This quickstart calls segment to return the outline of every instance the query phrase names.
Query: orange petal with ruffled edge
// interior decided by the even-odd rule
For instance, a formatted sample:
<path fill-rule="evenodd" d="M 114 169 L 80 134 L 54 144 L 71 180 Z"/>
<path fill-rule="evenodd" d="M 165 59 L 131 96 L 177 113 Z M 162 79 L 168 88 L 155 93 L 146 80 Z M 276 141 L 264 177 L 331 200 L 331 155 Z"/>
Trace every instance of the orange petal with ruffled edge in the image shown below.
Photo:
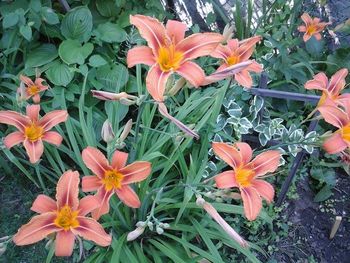
<path fill-rule="evenodd" d="M 4 138 L 3 141 L 4 145 L 9 149 L 16 145 L 24 142 L 25 138 L 22 132 L 17 131 L 12 133 L 11 133 Z"/>
<path fill-rule="evenodd" d="M 52 129 L 52 128 L 60 123 L 64 122 L 67 120 L 68 116 L 68 112 L 65 110 L 55 110 L 48 113 L 40 119 L 39 124 L 39 125 L 43 127 L 44 131 L 48 131 Z"/>
<path fill-rule="evenodd" d="M 82 179 L 82 191 L 85 192 L 90 192 L 95 191 L 99 188 L 100 188 L 102 183 L 100 178 L 96 176 L 84 176 Z"/>
<path fill-rule="evenodd" d="M 142 161 L 139 161 L 132 163 L 119 170 L 119 172 L 123 174 L 124 176 L 122 183 L 124 185 L 128 184 L 142 181 L 148 177 L 150 175 L 151 171 L 151 164 L 150 162 Z"/>
<path fill-rule="evenodd" d="M 110 208 L 109 203 L 110 199 L 114 193 L 114 191 L 106 191 L 105 187 L 103 186 L 101 186 L 98 190 L 96 194 L 94 196 L 98 201 L 100 205 L 95 209 L 92 212 L 92 217 L 97 220 L 103 215 L 108 213 Z"/>
<path fill-rule="evenodd" d="M 205 74 L 201 67 L 196 64 L 196 63 L 189 61 L 188 61 L 184 63 L 176 70 L 176 72 L 188 81 L 195 87 L 199 87 L 203 82 L 205 78 Z"/>
<path fill-rule="evenodd" d="M 298 31 L 301 32 L 306 32 L 307 28 L 306 30 L 306 26 L 302 25 L 298 27 Z"/>
<path fill-rule="evenodd" d="M 174 20 L 168 20 L 166 26 L 166 31 L 168 36 L 172 42 L 175 45 L 184 39 L 185 35 L 185 33 L 188 29 L 187 25 L 181 22 Z"/>
<path fill-rule="evenodd" d="M 43 141 L 47 142 L 56 146 L 59 146 L 62 142 L 63 138 L 62 137 L 58 132 L 52 131 L 49 131 L 45 132 L 42 138 Z"/>
<path fill-rule="evenodd" d="M 127 54 L 127 64 L 129 68 L 134 66 L 138 64 L 144 64 L 150 66 L 151 66 L 156 63 L 156 60 L 153 53 L 152 49 L 146 46 L 137 46 L 139 47 L 135 47 L 129 50 Z"/>
<path fill-rule="evenodd" d="M 184 59 L 188 60 L 192 60 L 202 56 L 210 55 L 220 43 L 223 39 L 223 35 L 216 33 L 197 33 L 191 35 L 180 42 L 176 46 L 176 50 L 183 53 Z"/>
<path fill-rule="evenodd" d="M 244 61 L 249 59 L 253 53 L 255 49 L 255 45 L 261 40 L 261 37 L 259 36 L 255 36 L 248 39 L 247 39 L 238 47 L 237 52 L 239 55 L 240 61 Z"/>
<path fill-rule="evenodd" d="M 24 132 L 26 126 L 30 125 L 30 121 L 28 117 L 26 116 L 24 116 L 17 112 L 13 111 L 0 111 L 0 123 L 11 125 L 17 128 L 19 131 Z"/>
<path fill-rule="evenodd" d="M 131 187 L 126 185 L 123 185 L 120 189 L 116 189 L 115 191 L 119 199 L 126 205 L 133 208 L 139 208 L 141 205 L 141 203 L 138 196 L 137 195 Z"/>
<path fill-rule="evenodd" d="M 216 187 L 225 189 L 227 188 L 238 187 L 238 185 L 235 178 L 235 174 L 233 170 L 229 170 L 231 171 L 226 171 L 219 174 L 215 176 L 214 177 L 216 183 Z"/>
<path fill-rule="evenodd" d="M 307 81 L 304 86 L 306 88 L 304 89 L 315 90 L 319 90 L 323 91 L 327 89 L 328 83 L 328 79 L 324 72 L 320 72 L 314 76 L 312 80 Z"/>
<path fill-rule="evenodd" d="M 215 49 L 214 51 L 210 53 L 210 56 L 216 58 L 225 60 L 231 55 L 231 51 L 228 46 L 225 46 L 221 44 L 219 44 Z"/>
<path fill-rule="evenodd" d="M 34 83 L 29 77 L 22 75 L 20 75 L 20 80 L 28 86 L 30 86 L 34 85 Z"/>
<path fill-rule="evenodd" d="M 79 205 L 78 209 L 79 213 L 80 216 L 84 216 L 89 213 L 91 212 L 100 206 L 100 204 L 98 200 L 95 196 L 89 195 L 84 197 L 79 201 Z"/>
<path fill-rule="evenodd" d="M 68 170 L 61 176 L 57 184 L 56 193 L 57 206 L 58 208 L 59 209 L 66 205 L 68 205 L 72 210 L 76 210 L 78 208 L 79 204 L 78 193 L 79 195 L 79 185 L 80 181 L 79 174 L 77 171 Z"/>
<path fill-rule="evenodd" d="M 262 201 L 260 196 L 256 190 L 252 187 L 246 187 L 240 189 L 241 193 L 241 196 L 243 201 L 244 213 L 246 217 L 249 221 L 252 221 L 256 219 L 260 212 L 262 207 Z"/>
<path fill-rule="evenodd" d="M 237 82 L 237 83 L 246 88 L 251 88 L 253 84 L 253 82 L 252 78 L 250 74 L 247 70 L 243 70 L 235 74 L 235 79 Z"/>
<path fill-rule="evenodd" d="M 34 122 L 38 121 L 40 109 L 40 105 L 28 105 L 26 108 L 26 114 L 32 122 Z"/>
<path fill-rule="evenodd" d="M 328 92 L 334 96 L 337 96 L 344 88 L 346 83 L 345 79 L 348 74 L 348 70 L 345 68 L 343 68 L 335 73 L 331 78 L 329 83 Z"/>
<path fill-rule="evenodd" d="M 14 243 L 19 246 L 23 245 L 27 245 L 35 243 L 43 239 L 50 234 L 55 232 L 59 230 L 59 228 L 55 226 L 54 221 L 56 217 L 56 212 L 51 212 L 35 216 L 31 219 L 29 223 L 23 225 L 13 237 Z"/>
<path fill-rule="evenodd" d="M 240 166 L 242 162 L 242 158 L 238 150 L 234 146 L 226 144 L 227 143 L 217 142 L 213 142 L 212 145 L 213 150 L 216 155 L 233 168 L 239 167 Z"/>
<path fill-rule="evenodd" d="M 56 235 L 55 242 L 55 255 L 58 256 L 66 257 L 71 256 L 74 246 L 75 236 L 71 231 L 67 231 L 61 230 L 63 231 L 59 231 Z"/>
<path fill-rule="evenodd" d="M 170 42 L 170 41 L 167 36 L 165 27 L 164 26 L 161 22 L 154 18 L 148 16 L 138 15 L 131 15 L 130 18 L 130 23 L 135 26 L 136 26 L 139 31 L 140 35 L 147 41 L 149 47 L 154 50 L 154 54 L 158 54 L 158 49 L 162 46 L 164 46 Z"/>
<path fill-rule="evenodd" d="M 348 143 L 343 139 L 340 133 L 334 133 L 333 135 L 324 141 L 323 146 L 327 153 L 332 154 L 338 153 L 344 150 L 349 147 Z"/>
<path fill-rule="evenodd" d="M 172 73 L 171 71 L 167 72 L 162 71 L 157 63 L 151 67 L 151 68 L 148 73 L 146 79 L 146 86 L 148 91 L 154 100 L 160 102 L 164 101 L 164 94 L 167 80 Z"/>
<path fill-rule="evenodd" d="M 349 118 L 346 113 L 342 110 L 334 106 L 323 105 L 318 108 L 318 110 L 322 116 L 325 120 L 327 122 L 338 128 L 340 128 L 348 124 L 349 122 Z"/>
<path fill-rule="evenodd" d="M 49 197 L 43 194 L 39 194 L 33 203 L 31 209 L 33 211 L 40 214 L 50 212 L 54 212 L 56 209 L 57 211 L 57 206 L 56 201 Z"/>
<path fill-rule="evenodd" d="M 31 163 L 37 163 L 40 159 L 44 151 L 44 148 L 42 140 L 32 141 L 26 139 L 23 141 L 23 145 L 26 151 L 28 156 Z"/>
<path fill-rule="evenodd" d="M 118 170 L 122 169 L 126 165 L 128 157 L 128 153 L 127 153 L 120 151 L 116 150 L 113 155 L 111 165 L 114 169 Z"/>
<path fill-rule="evenodd" d="M 255 173 L 255 177 L 256 177 L 267 174 L 268 173 L 274 172 L 277 168 L 280 162 L 281 153 L 279 151 L 275 150 L 271 150 L 262 153 L 258 155 L 254 158 L 250 164 L 251 164 L 253 169 Z"/>
<path fill-rule="evenodd" d="M 78 235 L 82 237 L 87 240 L 93 241 L 94 242 L 98 245 L 103 247 L 108 246 L 111 244 L 112 239 L 111 235 L 107 234 L 101 225 L 95 220 L 91 218 L 79 216 L 78 215 L 77 219 L 79 222 L 79 226 L 77 227 L 72 229 L 72 232 L 76 235 Z"/>
<path fill-rule="evenodd" d="M 95 148 L 90 146 L 86 148 L 85 148 L 82 153 L 82 158 L 86 166 L 96 175 L 100 178 L 103 178 L 106 170 L 110 170 L 110 167 L 108 161 L 102 152 Z"/>
<path fill-rule="evenodd" d="M 254 187 L 261 197 L 262 197 L 269 203 L 271 203 L 273 200 L 275 192 L 273 186 L 269 183 L 265 181 L 257 179 L 253 179 L 251 183 L 253 188 Z"/>
<path fill-rule="evenodd" d="M 307 26 L 313 22 L 313 20 L 308 13 L 303 13 L 303 16 L 302 14 L 301 18 L 305 24 Z"/>
<path fill-rule="evenodd" d="M 253 152 L 249 144 L 242 142 L 238 142 L 233 145 L 237 148 L 238 148 L 239 152 L 241 156 L 243 164 L 244 163 L 248 163 L 252 158 L 252 154 Z"/>

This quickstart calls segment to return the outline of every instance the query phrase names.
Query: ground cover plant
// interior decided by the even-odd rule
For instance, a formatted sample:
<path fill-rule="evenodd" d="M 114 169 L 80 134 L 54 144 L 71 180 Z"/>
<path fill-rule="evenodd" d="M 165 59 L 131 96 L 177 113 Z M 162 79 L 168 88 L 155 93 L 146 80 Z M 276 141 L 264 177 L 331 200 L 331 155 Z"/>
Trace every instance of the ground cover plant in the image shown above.
<path fill-rule="evenodd" d="M 103 0 L 73 1 L 15 0 L 0 3 L 1 22 L 0 59 L 0 166 L 1 202 L 0 261 L 11 262 L 295 262 L 289 242 L 303 245 L 302 241 L 291 238 L 291 233 L 297 232 L 293 218 L 285 215 L 294 212 L 292 205 L 303 206 L 298 200 L 310 198 L 314 210 L 307 215 L 315 216 L 326 210 L 343 217 L 340 234 L 349 229 L 349 184 L 345 174 L 349 173 L 350 119 L 350 97 L 347 91 L 350 47 L 345 38 L 349 28 L 348 20 L 335 24 L 315 7 L 325 10 L 325 2 L 315 6 L 305 1 L 262 1 L 260 6 L 251 1 L 237 2 L 229 13 L 215 1 L 207 1 L 213 8 L 202 22 L 190 27 L 183 22 L 174 1 L 125 1 Z M 287 201 L 279 208 L 274 203 L 296 157 L 302 152 L 309 156 L 289 189 Z M 310 261 L 335 260 L 341 262 L 348 254 L 346 240 L 344 250 L 331 257 L 320 252 L 302 255 L 296 254 L 297 259 Z M 316 105 L 294 100 L 293 94 L 319 95 Z M 274 98 L 254 95 L 254 87 L 276 91 L 280 95 Z M 308 124 L 318 122 L 314 130 Z M 263 12 L 255 12 L 257 5 Z"/>

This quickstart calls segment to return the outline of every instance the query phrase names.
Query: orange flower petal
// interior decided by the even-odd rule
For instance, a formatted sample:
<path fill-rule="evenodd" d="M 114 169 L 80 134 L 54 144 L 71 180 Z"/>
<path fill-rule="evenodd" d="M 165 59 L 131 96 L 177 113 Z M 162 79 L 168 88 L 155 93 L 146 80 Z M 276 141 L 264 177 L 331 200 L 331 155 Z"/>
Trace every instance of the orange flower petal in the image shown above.
<path fill-rule="evenodd" d="M 40 103 L 40 95 L 39 94 L 35 94 L 33 97 L 33 102 L 37 104 Z"/>
<path fill-rule="evenodd" d="M 67 231 L 61 230 L 63 231 L 59 231 L 56 235 L 55 244 L 55 255 L 58 256 L 62 256 L 66 257 L 71 256 L 74 246 L 75 236 L 71 231 Z"/>
<path fill-rule="evenodd" d="M 152 49 L 146 46 L 137 46 L 139 47 L 135 47 L 129 50 L 127 54 L 127 64 L 129 68 L 134 66 L 138 64 L 144 64 L 150 66 L 151 66 L 156 63 L 156 62 Z"/>
<path fill-rule="evenodd" d="M 342 69 L 338 71 L 331 77 L 328 89 L 328 92 L 334 96 L 339 95 L 340 91 L 343 90 L 346 83 L 345 79 L 348 74 L 348 70 L 345 68 Z"/>
<path fill-rule="evenodd" d="M 105 247 L 110 245 L 112 240 L 112 237 L 106 233 L 102 226 L 95 220 L 94 219 L 80 216 L 76 219 L 78 219 L 80 225 L 72 230 L 73 233 L 82 237 L 87 240 L 94 241 L 97 245 Z"/>
<path fill-rule="evenodd" d="M 260 195 L 261 196 L 269 203 L 271 203 L 273 200 L 275 192 L 273 186 L 269 183 L 265 181 L 257 179 L 255 179 L 252 181 L 252 185 Z"/>
<path fill-rule="evenodd" d="M 50 212 L 52 213 L 46 213 L 39 215 L 33 217 L 27 225 L 23 225 L 13 237 L 14 243 L 19 246 L 23 245 L 27 245 L 35 243 L 43 239 L 48 235 L 59 230 L 55 225 L 54 221 L 56 217 L 56 213 Z"/>
<path fill-rule="evenodd" d="M 262 207 L 262 202 L 261 198 L 256 190 L 252 187 L 246 187 L 240 189 L 243 202 L 245 217 L 250 221 L 255 220 L 259 214 Z"/>
<path fill-rule="evenodd" d="M 306 27 L 303 25 L 302 25 L 298 27 L 298 31 L 301 32 L 306 32 Z"/>
<path fill-rule="evenodd" d="M 235 80 L 242 86 L 247 88 L 251 88 L 252 84 L 253 86 L 253 82 L 252 78 L 250 74 L 247 70 L 243 70 L 235 74 Z"/>
<path fill-rule="evenodd" d="M 158 64 L 154 64 L 156 65 L 152 66 L 147 75 L 146 80 L 146 86 L 148 91 L 154 100 L 161 102 L 164 100 L 164 94 L 167 80 L 172 73 L 171 71 L 167 72 L 163 72 L 160 68 Z"/>
<path fill-rule="evenodd" d="M 138 161 L 133 163 L 132 163 L 121 169 L 120 170 L 120 174 L 121 172 L 124 176 L 122 183 L 124 185 L 128 184 L 142 181 L 148 177 L 150 175 L 151 171 L 151 164 L 150 162 L 142 161 Z"/>
<path fill-rule="evenodd" d="M 109 203 L 110 198 L 111 198 L 114 193 L 113 191 L 106 191 L 104 186 L 101 186 L 98 190 L 95 196 L 95 197 L 98 201 L 100 205 L 100 206 L 93 210 L 92 213 L 92 217 L 97 220 L 103 215 L 108 213 L 110 208 Z"/>
<path fill-rule="evenodd" d="M 119 199 L 126 205 L 133 208 L 139 208 L 141 205 L 141 203 L 138 196 L 137 195 L 131 187 L 126 185 L 123 185 L 122 188 L 116 190 L 116 193 Z"/>
<path fill-rule="evenodd" d="M 0 111 L 0 123 L 11 125 L 15 127 L 22 132 L 24 132 L 25 127 L 29 125 L 30 123 L 30 121 L 28 117 L 26 116 L 24 116 L 14 111 Z"/>
<path fill-rule="evenodd" d="M 310 35 L 305 33 L 303 36 L 303 41 L 306 42 L 313 36 Z"/>
<path fill-rule="evenodd" d="M 205 78 L 205 76 L 204 72 L 201 67 L 196 64 L 196 63 L 189 61 L 188 61 L 184 63 L 176 70 L 176 72 L 188 81 L 195 87 L 199 87 L 203 82 Z"/>
<path fill-rule="evenodd" d="M 225 143 L 219 142 L 213 142 L 212 145 L 213 150 L 216 155 L 229 165 L 234 168 L 239 167 L 242 162 L 242 158 L 240 154 L 237 149 L 233 146 Z"/>
<path fill-rule="evenodd" d="M 96 191 L 101 185 L 101 179 L 96 176 L 84 176 L 82 179 L 82 191 L 85 192 L 89 192 Z"/>
<path fill-rule="evenodd" d="M 307 13 L 303 13 L 303 16 L 302 14 L 301 18 L 305 24 L 307 26 L 313 22 L 313 21 L 309 14 Z"/>
<path fill-rule="evenodd" d="M 256 177 L 267 174 L 267 173 L 274 172 L 277 168 L 280 162 L 281 153 L 279 151 L 275 150 L 271 150 L 262 153 L 255 157 L 251 163 L 253 167 L 255 173 L 255 177 Z"/>
<path fill-rule="evenodd" d="M 166 26 L 166 30 L 167 34 L 170 39 L 175 45 L 179 42 L 184 39 L 185 35 L 185 32 L 188 30 L 187 25 L 181 22 L 174 20 L 168 20 Z"/>
<path fill-rule="evenodd" d="M 316 33 L 313 35 L 317 41 L 320 41 L 322 39 L 322 35 L 320 33 Z"/>
<path fill-rule="evenodd" d="M 33 203 L 31 209 L 33 211 L 40 214 L 50 212 L 57 210 L 57 205 L 55 201 L 51 198 L 43 194 L 39 194 Z"/>
<path fill-rule="evenodd" d="M 25 139 L 23 143 L 24 148 L 25 148 L 27 153 L 29 157 L 30 162 L 34 164 L 35 163 L 39 161 L 44 151 L 44 148 L 42 140 L 38 139 L 40 140 L 34 141 L 32 142 L 26 139 Z"/>
<path fill-rule="evenodd" d="M 212 53 L 210 53 L 210 56 L 216 58 L 225 60 L 231 55 L 231 51 L 228 46 L 224 46 L 221 44 L 220 43 Z"/>
<path fill-rule="evenodd" d="M 228 41 L 227 44 L 228 48 L 232 51 L 230 52 L 235 52 L 238 48 L 239 47 L 239 43 L 238 39 L 232 39 Z"/>
<path fill-rule="evenodd" d="M 240 61 L 243 61 L 248 60 L 253 53 L 254 52 L 256 43 L 258 43 L 261 39 L 261 37 L 259 36 L 255 36 L 247 39 L 238 47 L 237 51 L 238 55 L 239 53 Z"/>
<path fill-rule="evenodd" d="M 191 35 L 180 42 L 176 46 L 176 50 L 183 52 L 184 58 L 188 60 L 192 60 L 202 56 L 210 55 L 220 43 L 223 39 L 223 35 L 216 33 L 197 33 Z"/>
<path fill-rule="evenodd" d="M 304 86 L 306 88 L 304 89 L 314 90 L 314 89 L 323 91 L 327 89 L 328 83 L 328 79 L 325 73 L 321 72 L 321 73 L 316 74 L 313 79 L 306 82 Z"/>
<path fill-rule="evenodd" d="M 238 187 L 238 185 L 235 178 L 235 174 L 233 170 L 229 170 L 231 171 L 226 171 L 219 174 L 214 177 L 216 184 L 217 187 L 220 188 L 226 189 L 227 188 Z"/>
<path fill-rule="evenodd" d="M 45 132 L 42 138 L 42 140 L 54 145 L 59 146 L 62 142 L 63 138 L 62 137 L 58 132 L 52 131 L 48 131 L 46 132 Z"/>
<path fill-rule="evenodd" d="M 36 122 L 38 120 L 40 109 L 40 105 L 28 105 L 26 108 L 26 114 L 29 118 L 31 121 Z"/>
<path fill-rule="evenodd" d="M 139 31 L 140 35 L 147 41 L 149 47 L 155 51 L 155 54 L 157 54 L 158 48 L 162 46 L 167 44 L 170 40 L 168 39 L 166 34 L 166 30 L 163 24 L 156 19 L 151 17 L 140 15 L 131 15 L 130 18 L 130 23 L 135 26 L 136 26 Z"/>
<path fill-rule="evenodd" d="M 318 109 L 322 116 L 325 120 L 327 122 L 338 128 L 340 128 L 344 126 L 349 123 L 349 120 L 347 115 L 345 112 L 338 108 L 333 106 L 324 105 L 318 108 Z"/>
<path fill-rule="evenodd" d="M 43 85 L 42 82 L 45 81 L 43 78 L 36 78 L 35 83 L 35 84 L 38 88 L 39 86 L 40 92 L 44 91 L 48 89 L 48 86 L 47 85 Z"/>
<path fill-rule="evenodd" d="M 3 141 L 4 145 L 9 149 L 14 146 L 20 143 L 24 142 L 25 138 L 22 132 L 17 131 L 12 133 L 11 133 L 4 138 Z"/>
<path fill-rule="evenodd" d="M 96 197 L 91 195 L 89 195 L 84 197 L 80 200 L 78 210 L 79 210 L 79 214 L 80 216 L 84 216 L 100 206 L 100 204 Z"/>
<path fill-rule="evenodd" d="M 120 151 L 116 150 L 113 155 L 111 165 L 114 169 L 119 170 L 123 168 L 126 165 L 128 157 L 128 153 L 127 153 Z"/>
<path fill-rule="evenodd" d="M 79 195 L 79 186 L 80 180 L 78 171 L 74 171 L 68 170 L 61 176 L 57 184 L 56 194 L 57 206 L 59 210 L 63 206 L 67 205 L 73 209 L 71 210 L 75 210 L 78 208 L 79 204 L 78 193 Z"/>
<path fill-rule="evenodd" d="M 55 110 L 48 113 L 40 119 L 39 124 L 40 125 L 44 128 L 44 131 L 48 131 L 58 124 L 67 120 L 68 116 L 68 112 L 65 110 Z"/>
<path fill-rule="evenodd" d="M 341 134 L 337 133 L 334 133 L 333 135 L 324 141 L 323 146 L 327 153 L 332 154 L 338 153 L 344 150 L 349 147 L 342 137 Z"/>
<path fill-rule="evenodd" d="M 106 170 L 109 170 L 110 168 L 108 161 L 101 151 L 95 148 L 91 147 L 88 147 L 83 150 L 82 154 L 82 158 L 86 166 L 96 175 L 100 178 L 103 178 Z"/>
<path fill-rule="evenodd" d="M 20 80 L 26 84 L 27 86 L 31 86 L 35 84 L 33 82 L 29 77 L 22 75 L 20 75 Z"/>
<path fill-rule="evenodd" d="M 237 147 L 241 156 L 243 163 L 248 163 L 252 158 L 252 154 L 253 152 L 249 144 L 242 142 L 238 142 L 233 145 L 236 147 Z"/>

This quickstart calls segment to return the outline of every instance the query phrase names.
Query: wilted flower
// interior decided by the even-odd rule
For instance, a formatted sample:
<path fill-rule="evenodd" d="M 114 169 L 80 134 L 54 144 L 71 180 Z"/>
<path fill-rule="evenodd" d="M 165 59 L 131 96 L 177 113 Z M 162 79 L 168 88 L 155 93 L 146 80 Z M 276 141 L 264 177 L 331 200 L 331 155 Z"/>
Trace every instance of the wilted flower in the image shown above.
<path fill-rule="evenodd" d="M 95 90 L 91 90 L 93 97 L 98 98 L 98 99 L 107 101 L 111 100 L 118 101 L 123 104 L 126 105 L 132 105 L 137 103 L 139 97 L 131 95 L 125 92 L 115 93 L 108 92 Z"/>
<path fill-rule="evenodd" d="M 111 142 L 115 137 L 115 135 L 113 131 L 112 126 L 108 119 L 103 123 L 103 125 L 101 131 L 101 136 L 103 140 L 107 143 Z"/>
<path fill-rule="evenodd" d="M 137 227 L 136 229 L 128 233 L 127 237 L 127 241 L 132 241 L 136 239 L 141 235 L 144 233 L 145 229 L 145 227 Z"/>

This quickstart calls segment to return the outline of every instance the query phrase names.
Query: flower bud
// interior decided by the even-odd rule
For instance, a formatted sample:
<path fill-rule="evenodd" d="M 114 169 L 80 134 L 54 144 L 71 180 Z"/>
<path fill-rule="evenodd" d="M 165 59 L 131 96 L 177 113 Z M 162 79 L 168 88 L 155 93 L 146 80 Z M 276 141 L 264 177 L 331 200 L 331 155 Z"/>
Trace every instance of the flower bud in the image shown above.
<path fill-rule="evenodd" d="M 181 77 L 180 79 L 176 81 L 175 85 L 171 88 L 170 89 L 168 93 L 171 97 L 172 96 L 176 95 L 178 91 L 182 88 L 183 88 L 186 83 L 186 79 Z"/>
<path fill-rule="evenodd" d="M 153 230 L 153 223 L 152 222 L 148 222 L 147 225 L 152 232 Z"/>
<path fill-rule="evenodd" d="M 146 225 L 147 224 L 143 221 L 138 221 L 136 224 L 137 227 L 145 227 Z"/>
<path fill-rule="evenodd" d="M 227 23 L 223 31 L 223 41 L 221 42 L 226 43 L 233 37 L 233 32 L 234 28 L 233 25 L 231 26 L 228 24 Z"/>
<path fill-rule="evenodd" d="M 103 123 L 103 124 L 101 132 L 101 136 L 103 140 L 107 143 L 111 142 L 115 137 L 115 135 L 113 131 L 112 126 L 108 119 Z"/>
<path fill-rule="evenodd" d="M 170 228 L 170 225 L 168 223 L 164 223 L 163 226 L 164 229 L 166 229 Z"/>
<path fill-rule="evenodd" d="M 156 228 L 156 232 L 160 235 L 164 233 L 164 232 L 163 228 L 162 228 L 158 226 Z"/>
<path fill-rule="evenodd" d="M 144 227 L 137 227 L 136 229 L 131 232 L 128 233 L 127 237 L 127 241 L 132 241 L 136 239 L 141 235 L 142 235 L 145 229 Z"/>
<path fill-rule="evenodd" d="M 122 133 L 119 138 L 120 142 L 123 142 L 127 137 L 131 130 L 133 121 L 131 120 L 133 119 L 129 119 L 127 123 L 125 125 Z"/>

